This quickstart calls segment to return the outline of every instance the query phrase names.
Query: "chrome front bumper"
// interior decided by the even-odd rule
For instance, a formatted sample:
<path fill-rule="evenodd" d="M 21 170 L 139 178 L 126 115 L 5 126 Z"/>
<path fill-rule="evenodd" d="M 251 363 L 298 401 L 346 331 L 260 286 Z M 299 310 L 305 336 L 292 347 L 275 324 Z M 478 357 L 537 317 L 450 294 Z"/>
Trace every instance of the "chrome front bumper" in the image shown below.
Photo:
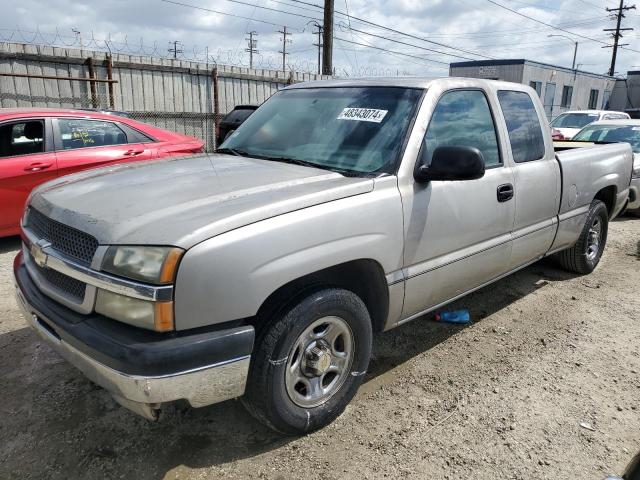
<path fill-rule="evenodd" d="M 90 357 L 59 337 L 48 324 L 47 319 L 28 302 L 16 281 L 15 288 L 16 298 L 27 322 L 48 345 L 91 380 L 111 393 L 121 405 L 151 420 L 156 420 L 161 404 L 182 399 L 187 400 L 192 407 L 201 407 L 216 403 L 243 395 L 248 373 L 250 356 L 245 356 L 216 364 L 168 375 L 156 376 L 129 375 L 115 370 Z"/>

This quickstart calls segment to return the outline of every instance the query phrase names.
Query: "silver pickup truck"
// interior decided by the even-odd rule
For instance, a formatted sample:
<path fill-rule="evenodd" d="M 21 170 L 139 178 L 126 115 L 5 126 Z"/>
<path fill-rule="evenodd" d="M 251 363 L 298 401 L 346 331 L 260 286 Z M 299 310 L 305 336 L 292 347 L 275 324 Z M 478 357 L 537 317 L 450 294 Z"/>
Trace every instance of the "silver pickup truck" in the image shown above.
<path fill-rule="evenodd" d="M 294 85 L 276 93 L 224 142 L 216 154 L 112 166 L 64 177 L 44 185 L 31 194 L 22 222 L 23 247 L 14 264 L 17 299 L 30 325 L 49 345 L 127 408 L 154 420 L 164 403 L 182 400 L 197 408 L 239 396 L 254 416 L 279 432 L 290 434 L 312 431 L 334 420 L 353 397 L 367 372 L 373 332 L 387 330 L 421 316 L 553 253 L 565 268 L 583 275 L 596 268 L 606 244 L 608 223 L 626 204 L 632 169 L 632 150 L 626 143 L 555 152 L 540 101 L 533 89 L 513 83 L 451 78 L 413 79 L 330 81 Z"/>

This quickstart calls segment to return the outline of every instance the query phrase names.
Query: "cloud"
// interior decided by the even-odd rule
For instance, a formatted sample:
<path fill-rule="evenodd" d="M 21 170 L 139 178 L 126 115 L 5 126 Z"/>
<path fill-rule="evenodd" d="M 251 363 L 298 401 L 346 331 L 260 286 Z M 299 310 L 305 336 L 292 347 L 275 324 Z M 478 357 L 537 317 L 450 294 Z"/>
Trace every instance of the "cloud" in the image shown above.
<path fill-rule="evenodd" d="M 397 72 L 424 75 L 447 75 L 447 67 L 434 62 L 460 61 L 462 57 L 526 58 L 547 63 L 570 66 L 574 50 L 570 40 L 560 37 L 549 38 L 548 34 L 573 35 L 549 28 L 482 0 L 442 0 L 427 2 L 420 0 L 336 0 L 336 36 L 345 40 L 334 42 L 334 62 L 340 74 L 393 74 Z M 73 40 L 72 28 L 80 30 L 85 43 L 91 38 L 105 39 L 110 35 L 113 42 L 127 42 L 134 48 L 142 43 L 158 53 L 166 54 L 170 41 L 177 40 L 182 43 L 185 57 L 204 51 L 206 47 L 222 61 L 247 64 L 245 32 L 256 30 L 260 54 L 256 59 L 266 67 L 277 67 L 281 61 L 278 51 L 282 48 L 280 25 L 287 25 L 291 32 L 288 62 L 300 69 L 314 70 L 318 50 L 312 45 L 317 41 L 310 19 L 257 8 L 261 6 L 321 19 L 322 10 L 290 0 L 242 0 L 251 5 L 242 5 L 225 0 L 186 0 L 182 2 L 248 18 L 237 18 L 155 0 L 103 0 L 99 2 L 80 2 L 72 0 L 22 0 L 17 6 L 3 9 L 0 35 L 5 39 L 17 26 L 26 31 L 59 32 Z M 604 10 L 604 5 L 613 6 L 614 0 L 568 0 L 552 2 L 547 0 L 497 0 L 502 4 L 546 23 L 563 26 L 566 30 L 602 41 L 608 41 L 608 36 L 602 29 L 614 26 Z M 577 62 L 586 70 L 602 74 L 609 68 L 611 50 L 601 48 L 601 44 L 574 36 L 579 43 Z M 441 44 L 437 45 L 367 25 L 344 15 L 347 9 L 352 16 L 363 18 Z M 638 55 L 628 50 L 620 50 L 617 71 L 623 73 L 632 68 Z M 640 49 L 635 32 L 628 32 L 624 39 L 632 48 Z M 637 22 L 638 14 L 632 10 L 624 21 L 628 27 Z M 356 29 L 390 38 L 386 40 L 346 29 L 349 23 Z M 440 54 L 398 43 L 394 39 L 449 54 Z M 372 45 L 392 52 L 371 49 L 350 42 Z M 404 56 L 399 53 L 416 56 L 425 60 Z M 309 4 L 323 1 L 310 0 Z"/>

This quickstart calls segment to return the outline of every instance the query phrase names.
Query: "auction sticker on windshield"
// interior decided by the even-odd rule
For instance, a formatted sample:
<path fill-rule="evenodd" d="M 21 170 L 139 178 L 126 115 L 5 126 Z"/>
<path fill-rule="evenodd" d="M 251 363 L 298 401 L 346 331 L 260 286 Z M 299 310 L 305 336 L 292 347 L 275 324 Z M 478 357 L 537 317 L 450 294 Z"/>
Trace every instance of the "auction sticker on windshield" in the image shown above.
<path fill-rule="evenodd" d="M 346 107 L 337 118 L 339 120 L 350 120 L 371 122 L 380 124 L 388 112 L 388 110 L 373 109 L 367 108 Z"/>

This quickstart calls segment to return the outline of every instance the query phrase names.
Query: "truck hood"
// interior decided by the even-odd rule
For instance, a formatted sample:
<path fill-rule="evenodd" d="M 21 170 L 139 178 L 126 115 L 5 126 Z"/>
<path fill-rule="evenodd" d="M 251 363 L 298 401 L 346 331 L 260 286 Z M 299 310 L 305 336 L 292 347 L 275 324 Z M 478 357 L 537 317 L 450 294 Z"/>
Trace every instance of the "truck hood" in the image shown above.
<path fill-rule="evenodd" d="M 139 244 L 170 245 L 188 248 L 204 240 L 245 225 L 303 208 L 371 191 L 374 183 L 372 178 L 348 177 L 325 170 L 277 162 L 228 155 L 214 154 L 124 164 L 82 172 L 46 183 L 34 191 L 30 201 L 31 206 L 55 220 L 93 235 L 100 244 Z"/>

